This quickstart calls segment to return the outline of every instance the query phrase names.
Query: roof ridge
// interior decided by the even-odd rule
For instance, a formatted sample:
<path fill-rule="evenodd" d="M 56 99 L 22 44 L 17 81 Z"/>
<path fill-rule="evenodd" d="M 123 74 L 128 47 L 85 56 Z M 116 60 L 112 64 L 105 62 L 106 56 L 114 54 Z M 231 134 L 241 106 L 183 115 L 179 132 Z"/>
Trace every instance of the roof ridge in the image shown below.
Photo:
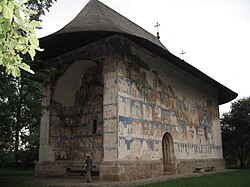
<path fill-rule="evenodd" d="M 145 39 L 164 49 L 168 51 L 166 47 L 162 44 L 158 38 L 137 24 L 106 5 L 101 2 L 97 0 L 90 0 L 82 10 L 78 14 L 74 19 L 61 29 L 53 34 L 61 34 L 78 32 L 95 31 L 100 31 L 115 32 L 127 34 L 141 38 Z"/>
<path fill-rule="evenodd" d="M 119 13 L 97 0 L 90 0 L 88 3 L 73 20 L 60 30 L 55 33 L 40 39 L 41 47 L 46 49 L 46 53 L 43 53 L 43 59 L 47 60 L 64 53 L 88 44 L 115 34 L 122 35 L 140 45 L 179 68 L 214 87 L 218 90 L 219 105 L 230 101 L 236 98 L 237 94 L 231 90 L 217 82 L 205 74 L 169 52 L 163 44 L 153 35 Z"/>

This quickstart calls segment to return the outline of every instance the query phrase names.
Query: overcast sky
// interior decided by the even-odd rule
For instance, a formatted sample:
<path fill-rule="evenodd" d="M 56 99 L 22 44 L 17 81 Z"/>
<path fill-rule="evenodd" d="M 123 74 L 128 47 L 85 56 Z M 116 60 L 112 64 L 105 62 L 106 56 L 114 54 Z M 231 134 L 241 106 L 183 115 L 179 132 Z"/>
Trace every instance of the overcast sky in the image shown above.
<path fill-rule="evenodd" d="M 160 23 L 159 29 L 161 42 L 167 47 L 170 52 L 179 57 L 182 58 L 180 54 L 182 50 L 187 53 L 184 56 L 184 60 L 214 79 L 239 94 L 236 100 L 245 97 L 250 96 L 250 19 L 250 0 L 100 0 L 100 1 L 129 19 L 156 36 L 156 22 Z M 45 17 L 42 17 L 42 30 L 38 31 L 38 36 L 42 37 L 53 33 L 60 29 L 72 20 L 90 0 L 57 0 Z M 220 106 L 220 113 L 228 112 L 231 104 L 229 103 Z"/>

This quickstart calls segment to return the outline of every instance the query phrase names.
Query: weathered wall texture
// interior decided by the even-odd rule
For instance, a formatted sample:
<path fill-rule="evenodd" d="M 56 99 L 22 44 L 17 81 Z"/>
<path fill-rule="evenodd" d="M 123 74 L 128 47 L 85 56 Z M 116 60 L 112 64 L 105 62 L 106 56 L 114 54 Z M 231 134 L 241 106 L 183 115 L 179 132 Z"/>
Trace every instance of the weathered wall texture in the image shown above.
<path fill-rule="evenodd" d="M 101 179 L 126 180 L 154 176 L 154 174 L 159 175 L 163 173 L 163 165 L 162 140 L 164 133 L 169 132 L 173 138 L 174 148 L 174 157 L 173 161 L 177 172 L 193 172 L 196 167 L 214 166 L 217 170 L 224 168 L 224 162 L 222 156 L 221 140 L 219 118 L 217 91 L 213 88 L 188 74 L 176 68 L 169 63 L 159 58 L 140 47 L 125 39 L 122 46 L 121 54 L 116 56 L 111 59 L 104 59 L 108 66 L 104 69 L 109 70 L 104 82 L 104 117 L 105 130 L 109 129 L 110 134 L 107 134 L 106 143 L 104 143 L 104 151 L 107 156 L 101 166 Z"/>
<path fill-rule="evenodd" d="M 101 166 L 100 165 L 101 172 L 100 179 L 103 180 L 117 180 L 115 181 L 124 180 L 134 180 L 142 178 L 147 178 L 160 176 L 163 174 L 163 170 L 162 163 L 159 161 L 119 161 L 115 162 L 103 162 Z"/>
<path fill-rule="evenodd" d="M 118 140 L 117 115 L 118 111 L 117 106 L 117 80 L 116 82 L 117 75 L 116 71 L 117 65 L 116 65 L 119 58 L 120 57 L 114 56 L 110 57 L 106 57 L 103 63 L 104 89 L 103 112 L 103 119 L 104 123 L 103 134 L 103 140 L 104 140 L 103 144 L 104 154 L 103 161 L 115 161 L 117 160 L 118 148 Z"/>
<path fill-rule="evenodd" d="M 99 59 L 102 54 L 100 53 L 102 46 L 90 46 L 87 48 L 84 47 L 60 56 L 50 61 L 51 64 L 58 69 L 52 76 L 45 89 L 46 98 L 44 98 L 44 105 L 50 105 L 50 110 L 45 113 L 42 119 L 41 124 L 40 149 L 39 156 L 39 161 L 36 167 L 37 174 L 54 175 L 66 175 L 66 167 L 77 167 L 82 168 L 84 164 L 84 160 L 87 153 L 89 153 L 98 167 L 103 158 L 103 85 L 102 64 Z"/>
<path fill-rule="evenodd" d="M 118 64 L 118 76 L 117 80 L 118 84 L 118 118 L 119 122 L 118 126 L 119 130 L 119 159 L 124 160 L 158 160 L 162 159 L 162 137 L 165 132 L 169 132 L 172 136 L 174 141 L 174 153 L 177 159 L 222 158 L 222 152 L 219 121 L 217 94 L 216 90 L 170 65 L 169 63 L 158 58 L 143 50 L 132 47 L 128 49 L 125 59 Z"/>
<path fill-rule="evenodd" d="M 102 158 L 102 102 L 103 98 L 102 89 L 102 71 L 101 66 L 98 66 L 92 61 L 83 60 L 83 61 L 76 62 L 69 67 L 66 71 L 58 80 L 52 93 L 50 124 L 50 144 L 53 148 L 54 156 L 55 160 L 67 160 L 82 161 L 86 154 L 89 153 L 95 160 L 100 162 Z"/>
<path fill-rule="evenodd" d="M 100 164 L 104 160 L 113 160 L 117 159 L 117 113 L 116 104 L 117 92 L 114 92 L 116 85 L 116 77 L 112 68 L 116 62 L 113 58 L 117 58 L 113 54 L 120 44 L 116 37 L 108 41 L 96 42 L 62 55 L 47 62 L 58 70 L 51 77 L 46 90 L 46 97 L 43 102 L 50 105 L 50 110 L 44 114 L 41 125 L 40 150 L 39 161 L 36 167 L 37 174 L 54 175 L 66 175 L 66 167 L 77 167 L 82 168 L 84 164 L 84 160 L 88 152 L 93 159 L 98 169 Z M 112 94 L 109 94 L 111 90 Z"/>
<path fill-rule="evenodd" d="M 50 161 L 54 161 L 54 156 L 52 148 L 49 144 L 49 136 L 50 118 L 50 111 L 48 110 L 46 110 L 43 115 L 41 119 L 40 132 L 40 138 L 39 157 L 39 162 Z M 50 99 L 51 93 L 50 86 L 46 84 L 43 90 L 44 96 L 42 101 L 42 105 L 45 106 L 49 106 L 50 104 Z"/>
<path fill-rule="evenodd" d="M 180 70 L 164 60 L 120 36 L 114 36 L 73 51 L 53 60 L 63 69 L 51 78 L 51 83 L 47 90 L 46 102 L 51 104 L 51 110 L 45 114 L 42 120 L 41 133 L 41 140 L 44 144 L 40 146 L 40 163 L 37 168 L 45 171 L 46 167 L 56 173 L 65 174 L 65 167 L 75 162 L 82 164 L 86 154 L 89 153 L 100 169 L 100 179 L 125 180 L 149 177 L 163 174 L 163 164 L 162 141 L 163 135 L 167 132 L 172 136 L 174 151 L 171 161 L 178 171 L 185 172 L 192 172 L 195 166 L 213 166 L 217 165 L 219 169 L 224 167 L 222 153 L 217 93 L 215 89 Z M 52 170 L 56 162 L 57 172 Z"/>

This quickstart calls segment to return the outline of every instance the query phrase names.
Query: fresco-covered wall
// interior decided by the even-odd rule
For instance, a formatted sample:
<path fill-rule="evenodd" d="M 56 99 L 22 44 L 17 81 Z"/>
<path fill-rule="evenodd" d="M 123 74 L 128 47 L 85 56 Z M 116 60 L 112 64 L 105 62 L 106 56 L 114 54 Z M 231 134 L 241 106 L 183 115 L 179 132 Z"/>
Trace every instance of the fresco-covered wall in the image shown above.
<path fill-rule="evenodd" d="M 50 110 L 45 113 L 41 121 L 41 130 L 39 160 L 36 169 L 37 174 L 46 175 L 66 175 L 66 167 L 83 167 L 85 157 L 88 152 L 94 160 L 95 165 L 100 168 L 100 179 L 115 180 L 128 180 L 161 175 L 163 171 L 162 138 L 165 132 L 169 132 L 173 138 L 175 159 L 180 160 L 178 171 L 192 173 L 195 165 L 207 166 L 215 166 L 219 168 L 224 168 L 222 156 L 217 94 L 216 90 L 173 66 L 142 48 L 137 48 L 135 44 L 120 36 L 114 36 L 62 55 L 50 61 L 59 71 L 52 77 L 45 90 L 46 96 L 43 103 L 50 104 Z"/>
<path fill-rule="evenodd" d="M 70 160 L 79 161 L 83 161 L 87 153 L 97 162 L 101 162 L 103 153 L 102 144 L 102 129 L 103 125 L 102 114 L 103 91 L 102 69 L 101 65 L 97 65 L 94 61 L 83 60 L 74 63 L 57 79 L 56 83 L 53 87 L 52 91 L 51 108 L 50 121 L 49 138 L 50 144 L 53 148 L 54 158 L 55 161 Z"/>
<path fill-rule="evenodd" d="M 119 57 L 120 55 L 115 53 L 112 55 L 106 55 L 105 59 L 103 62 L 103 77 L 104 81 L 103 90 L 103 127 L 103 151 L 104 149 L 103 161 L 116 161 L 118 157 L 117 155 L 118 151 L 118 140 L 117 115 L 118 111 L 117 106 L 117 89 L 117 71 L 116 73 L 117 67 L 117 62 L 119 61 Z M 115 45 L 114 44 L 113 48 L 117 49 Z M 108 50 L 113 52 L 112 48 Z"/>
<path fill-rule="evenodd" d="M 120 61 L 118 65 L 118 124 L 119 160 L 157 160 L 162 159 L 162 137 L 165 132 L 169 132 L 172 135 L 174 142 L 175 155 L 177 159 L 216 158 L 222 158 L 219 120 L 217 95 L 216 90 L 202 82 L 174 67 L 170 64 L 154 56 L 147 52 L 132 47 L 127 54 L 124 61 Z"/>

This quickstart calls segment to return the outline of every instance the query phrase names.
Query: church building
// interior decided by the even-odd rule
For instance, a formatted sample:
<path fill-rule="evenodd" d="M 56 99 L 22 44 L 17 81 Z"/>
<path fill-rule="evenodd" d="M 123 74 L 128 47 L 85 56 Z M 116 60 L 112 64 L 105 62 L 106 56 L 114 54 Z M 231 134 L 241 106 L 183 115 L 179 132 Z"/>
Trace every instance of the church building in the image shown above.
<path fill-rule="evenodd" d="M 41 56 L 45 66 L 54 70 L 44 87 L 44 95 L 43 104 L 49 107 L 41 119 L 39 160 L 36 166 L 37 175 L 67 175 L 67 168 L 82 168 L 87 154 L 93 159 L 95 167 L 101 180 L 130 180 L 157 176 L 173 173 L 194 172 L 198 169 L 211 170 L 221 170 L 226 167 L 223 159 L 219 113 L 219 105 L 226 103 L 236 98 L 237 94 L 208 76 L 183 60 L 170 53 L 166 47 L 160 42 L 159 37 L 153 35 L 97 0 L 91 0 L 73 20 L 60 30 L 55 33 L 40 39 L 40 44 L 44 51 Z"/>

